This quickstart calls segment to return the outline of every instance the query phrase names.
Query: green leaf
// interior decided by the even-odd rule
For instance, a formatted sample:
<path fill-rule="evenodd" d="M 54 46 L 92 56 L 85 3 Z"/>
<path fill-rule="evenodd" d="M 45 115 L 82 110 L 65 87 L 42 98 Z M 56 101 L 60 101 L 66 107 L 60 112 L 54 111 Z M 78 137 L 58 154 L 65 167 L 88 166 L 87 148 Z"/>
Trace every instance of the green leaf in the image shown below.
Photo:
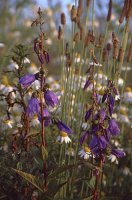
<path fill-rule="evenodd" d="M 43 160 L 46 160 L 48 157 L 48 152 L 44 146 L 42 144 L 42 156 Z"/>
<path fill-rule="evenodd" d="M 92 189 L 94 189 L 96 180 L 96 177 L 94 176 L 89 180 L 90 181 L 85 183 L 89 186 L 87 187 L 90 187 Z"/>
<path fill-rule="evenodd" d="M 49 175 L 48 178 L 53 178 L 57 176 L 59 174 L 67 170 L 69 170 L 76 167 L 80 165 L 86 165 L 91 169 L 95 168 L 96 166 L 93 165 L 87 162 L 87 163 L 83 161 L 76 163 L 72 165 L 65 165 L 58 168 Z"/>
<path fill-rule="evenodd" d="M 14 171 L 22 177 L 27 181 L 29 182 L 39 190 L 42 192 L 44 192 L 43 189 L 42 184 L 40 184 L 39 180 L 34 176 L 31 174 L 18 170 L 17 170 L 13 168 L 12 167 L 13 171 Z"/>

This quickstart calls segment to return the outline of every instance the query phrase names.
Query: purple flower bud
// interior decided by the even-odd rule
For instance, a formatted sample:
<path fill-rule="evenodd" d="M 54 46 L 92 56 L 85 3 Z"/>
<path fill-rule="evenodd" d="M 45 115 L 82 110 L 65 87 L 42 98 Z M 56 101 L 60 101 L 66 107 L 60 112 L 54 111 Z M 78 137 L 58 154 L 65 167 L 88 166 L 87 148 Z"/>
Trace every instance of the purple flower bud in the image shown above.
<path fill-rule="evenodd" d="M 41 64 L 45 64 L 44 63 L 45 58 L 43 53 L 39 53 L 41 54 L 38 54 L 39 62 L 40 60 Z"/>
<path fill-rule="evenodd" d="M 85 84 L 84 86 L 84 90 L 85 90 L 89 87 L 91 83 L 90 79 L 88 79 Z"/>
<path fill-rule="evenodd" d="M 125 156 L 125 152 L 122 151 L 117 149 L 112 149 L 111 155 L 112 153 L 114 155 L 118 158 L 123 158 L 121 157 Z"/>
<path fill-rule="evenodd" d="M 61 131 L 63 131 L 67 133 L 68 134 L 72 134 L 72 131 L 67 125 L 60 121 L 58 121 L 57 124 L 58 129 Z"/>
<path fill-rule="evenodd" d="M 102 122 L 104 121 L 106 117 L 106 113 L 104 109 L 102 108 L 99 113 L 100 119 L 100 123 L 104 123 Z"/>
<path fill-rule="evenodd" d="M 108 94 L 106 93 L 105 93 L 102 98 L 102 103 L 104 103 L 107 98 Z"/>
<path fill-rule="evenodd" d="M 19 83 L 20 84 L 21 84 L 23 88 L 27 88 L 28 87 L 34 82 L 36 78 L 35 75 L 31 74 L 29 74 L 25 75 L 25 76 L 20 78 Z"/>
<path fill-rule="evenodd" d="M 45 50 L 44 53 L 45 58 L 47 65 L 49 62 L 49 55 Z"/>
<path fill-rule="evenodd" d="M 88 131 L 86 132 L 81 136 L 80 141 L 80 145 L 82 146 L 85 141 L 86 141 L 89 135 L 89 132 Z"/>
<path fill-rule="evenodd" d="M 110 116 L 111 116 L 113 112 L 113 108 L 114 108 L 110 103 L 109 105 L 109 112 Z"/>
<path fill-rule="evenodd" d="M 114 105 L 115 101 L 112 95 L 110 93 L 109 97 L 109 101 L 110 105 L 114 107 Z"/>
<path fill-rule="evenodd" d="M 37 55 L 39 51 L 39 43 L 35 42 L 34 43 L 34 50 L 36 53 Z"/>
<path fill-rule="evenodd" d="M 92 113 L 92 108 L 91 108 L 86 112 L 85 117 L 85 118 L 86 123 L 90 117 Z"/>
<path fill-rule="evenodd" d="M 30 118 L 31 117 L 35 114 L 39 114 L 40 110 L 40 103 L 38 99 L 34 97 L 30 97 L 32 98 L 28 101 L 27 111 L 26 109 L 27 116 L 28 114 Z"/>
<path fill-rule="evenodd" d="M 55 93 L 49 90 L 46 90 L 44 93 L 44 95 L 45 101 L 47 105 L 53 107 L 54 108 L 59 102 L 57 96 L 54 94 Z"/>
<path fill-rule="evenodd" d="M 104 135 L 105 139 L 109 142 L 110 140 L 110 133 L 108 129 L 105 129 L 104 131 Z"/>
<path fill-rule="evenodd" d="M 112 135 L 118 135 L 120 131 L 120 130 L 117 124 L 114 119 L 110 119 L 109 121 L 109 125 L 108 129 Z"/>
<path fill-rule="evenodd" d="M 113 91 L 115 95 L 118 95 L 118 92 L 116 88 L 114 87 L 113 86 Z"/>

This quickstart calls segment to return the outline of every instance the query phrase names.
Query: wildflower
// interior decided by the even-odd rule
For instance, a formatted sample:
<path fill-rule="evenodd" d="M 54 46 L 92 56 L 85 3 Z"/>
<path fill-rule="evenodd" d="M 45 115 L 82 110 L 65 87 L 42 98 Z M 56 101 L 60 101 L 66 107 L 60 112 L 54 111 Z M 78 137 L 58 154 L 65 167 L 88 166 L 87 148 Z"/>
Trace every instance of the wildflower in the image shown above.
<path fill-rule="evenodd" d="M 61 143 L 65 142 L 66 143 L 70 143 L 71 141 L 71 140 L 66 132 L 62 131 L 60 131 L 60 135 L 57 137 L 57 141 L 61 142 Z"/>
<path fill-rule="evenodd" d="M 26 109 L 27 114 L 31 117 L 35 114 L 39 114 L 40 110 L 40 105 L 38 104 L 40 104 L 39 100 L 35 97 L 32 96 L 30 100 L 28 102 L 27 111 Z"/>
<path fill-rule="evenodd" d="M 0 43 L 0 48 L 6 47 L 5 46 L 5 44 L 4 43 Z"/>
<path fill-rule="evenodd" d="M 13 121 L 10 119 L 6 120 L 4 122 L 8 128 L 12 128 L 13 126 L 12 127 Z"/>
<path fill-rule="evenodd" d="M 118 161 L 116 156 L 112 154 L 109 156 L 108 155 L 108 159 L 113 163 L 115 162 L 115 164 L 118 164 Z"/>
<path fill-rule="evenodd" d="M 75 150 L 74 149 L 70 147 L 71 148 L 68 148 L 67 152 L 66 150 L 66 155 L 71 156 L 75 156 Z"/>
<path fill-rule="evenodd" d="M 121 151 L 123 150 L 116 149 L 112 149 L 111 154 L 115 155 L 117 158 L 121 158 L 126 155 L 125 152 Z"/>
<path fill-rule="evenodd" d="M 85 90 L 91 85 L 92 81 L 91 79 L 88 79 L 85 84 L 84 86 L 84 90 Z"/>
<path fill-rule="evenodd" d="M 115 120 L 114 119 L 110 119 L 108 123 L 109 123 L 109 127 L 108 128 L 111 134 L 114 135 L 118 135 L 120 131 L 120 130 Z"/>
<path fill-rule="evenodd" d="M 85 122 L 87 122 L 90 117 L 92 113 L 92 108 L 91 108 L 86 112 L 85 117 Z"/>
<path fill-rule="evenodd" d="M 20 67 L 17 65 L 18 64 L 13 61 L 10 61 L 12 62 L 8 65 L 8 69 L 11 70 L 18 69 Z"/>
<path fill-rule="evenodd" d="M 31 121 L 30 125 L 34 127 L 41 125 L 40 124 L 40 122 L 37 115 L 34 115 L 32 120 Z"/>
<path fill-rule="evenodd" d="M 37 74 L 32 75 L 34 74 L 28 74 L 23 77 L 20 78 L 19 83 L 23 86 L 21 87 L 26 88 L 30 86 L 37 78 L 38 80 L 38 77 L 39 73 L 35 73 Z"/>
<path fill-rule="evenodd" d="M 108 142 L 107 141 L 104 136 L 97 136 L 95 134 L 89 144 L 90 149 L 98 148 L 101 149 L 105 149 L 107 145 Z"/>
<path fill-rule="evenodd" d="M 32 74 L 38 73 L 38 69 L 34 63 L 30 63 L 32 64 L 28 67 L 28 71 L 31 75 Z"/>
<path fill-rule="evenodd" d="M 124 102 L 132 103 L 132 91 L 131 87 L 127 87 L 125 90 L 124 94 L 123 95 Z"/>
<path fill-rule="evenodd" d="M 67 125 L 60 121 L 58 121 L 57 124 L 57 126 L 59 130 L 67 133 L 68 134 L 72 134 L 72 131 Z"/>
<path fill-rule="evenodd" d="M 82 146 L 85 141 L 86 141 L 89 135 L 89 132 L 88 131 L 86 132 L 81 136 L 80 141 L 80 145 Z"/>
<path fill-rule="evenodd" d="M 51 90 L 46 90 L 44 93 L 44 98 L 47 105 L 53 107 L 54 108 L 59 102 L 57 97 L 54 92 L 50 91 Z"/>
<path fill-rule="evenodd" d="M 83 147 L 83 149 L 79 151 L 78 155 L 82 158 L 86 159 L 85 160 L 89 159 L 92 155 L 90 148 L 86 146 L 87 147 Z"/>

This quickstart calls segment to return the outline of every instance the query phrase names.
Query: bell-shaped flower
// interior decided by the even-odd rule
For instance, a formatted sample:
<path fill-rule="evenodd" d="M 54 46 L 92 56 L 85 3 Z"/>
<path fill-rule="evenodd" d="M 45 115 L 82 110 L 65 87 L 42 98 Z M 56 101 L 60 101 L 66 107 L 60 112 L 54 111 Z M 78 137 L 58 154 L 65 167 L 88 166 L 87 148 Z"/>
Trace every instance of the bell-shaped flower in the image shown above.
<path fill-rule="evenodd" d="M 44 93 L 44 98 L 47 105 L 53 107 L 53 109 L 56 105 L 60 104 L 59 103 L 58 99 L 54 92 L 50 91 L 51 90 L 46 90 Z"/>
<path fill-rule="evenodd" d="M 108 123 L 109 123 L 108 131 L 109 130 L 112 136 L 113 134 L 114 136 L 119 134 L 120 130 L 118 126 L 118 125 L 114 119 L 110 119 Z"/>
<path fill-rule="evenodd" d="M 39 73 L 35 73 L 37 74 L 28 74 L 20 78 L 19 83 L 20 84 L 21 84 L 23 88 L 27 88 L 28 87 L 37 79 L 38 79 L 38 77 Z"/>
<path fill-rule="evenodd" d="M 28 101 L 28 105 L 26 111 L 26 112 L 29 117 L 31 117 L 35 114 L 37 114 L 38 115 L 40 111 L 40 103 L 38 99 L 39 98 L 34 97 L 30 97 L 32 98 Z"/>

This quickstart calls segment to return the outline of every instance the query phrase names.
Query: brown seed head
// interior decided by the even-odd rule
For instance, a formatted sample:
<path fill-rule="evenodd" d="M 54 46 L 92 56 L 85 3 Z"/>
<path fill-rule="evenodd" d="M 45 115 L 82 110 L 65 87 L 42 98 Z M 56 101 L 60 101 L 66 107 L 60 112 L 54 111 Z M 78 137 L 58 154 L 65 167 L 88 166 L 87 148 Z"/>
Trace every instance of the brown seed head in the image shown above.
<path fill-rule="evenodd" d="M 111 20 L 112 8 L 112 0 L 109 0 L 109 6 L 107 18 L 107 21 L 110 21 Z"/>
<path fill-rule="evenodd" d="M 74 42 L 78 42 L 79 40 L 79 33 L 77 33 L 79 32 L 75 33 L 73 40 Z"/>
<path fill-rule="evenodd" d="M 129 64 L 132 60 L 132 38 L 131 40 L 131 44 L 130 44 L 127 56 L 127 61 Z"/>
<path fill-rule="evenodd" d="M 73 4 L 71 11 L 71 21 L 75 21 L 76 19 L 77 14 L 77 10 Z"/>
<path fill-rule="evenodd" d="M 60 40 L 62 36 L 63 32 L 61 26 L 59 26 L 58 33 L 58 39 Z"/>
<path fill-rule="evenodd" d="M 111 44 L 109 43 L 108 42 L 106 47 L 108 52 L 111 50 Z"/>
<path fill-rule="evenodd" d="M 122 62 L 123 60 L 124 55 L 124 51 L 122 47 L 120 47 L 118 57 L 118 62 Z"/>
<path fill-rule="evenodd" d="M 103 50 L 103 54 L 102 57 L 104 63 L 107 59 L 108 54 L 106 48 L 104 48 Z"/>
<path fill-rule="evenodd" d="M 90 1 L 92 0 L 86 0 L 86 6 L 89 7 L 90 5 Z"/>
<path fill-rule="evenodd" d="M 64 25 L 66 24 L 66 18 L 64 13 L 61 13 L 61 24 Z"/>

